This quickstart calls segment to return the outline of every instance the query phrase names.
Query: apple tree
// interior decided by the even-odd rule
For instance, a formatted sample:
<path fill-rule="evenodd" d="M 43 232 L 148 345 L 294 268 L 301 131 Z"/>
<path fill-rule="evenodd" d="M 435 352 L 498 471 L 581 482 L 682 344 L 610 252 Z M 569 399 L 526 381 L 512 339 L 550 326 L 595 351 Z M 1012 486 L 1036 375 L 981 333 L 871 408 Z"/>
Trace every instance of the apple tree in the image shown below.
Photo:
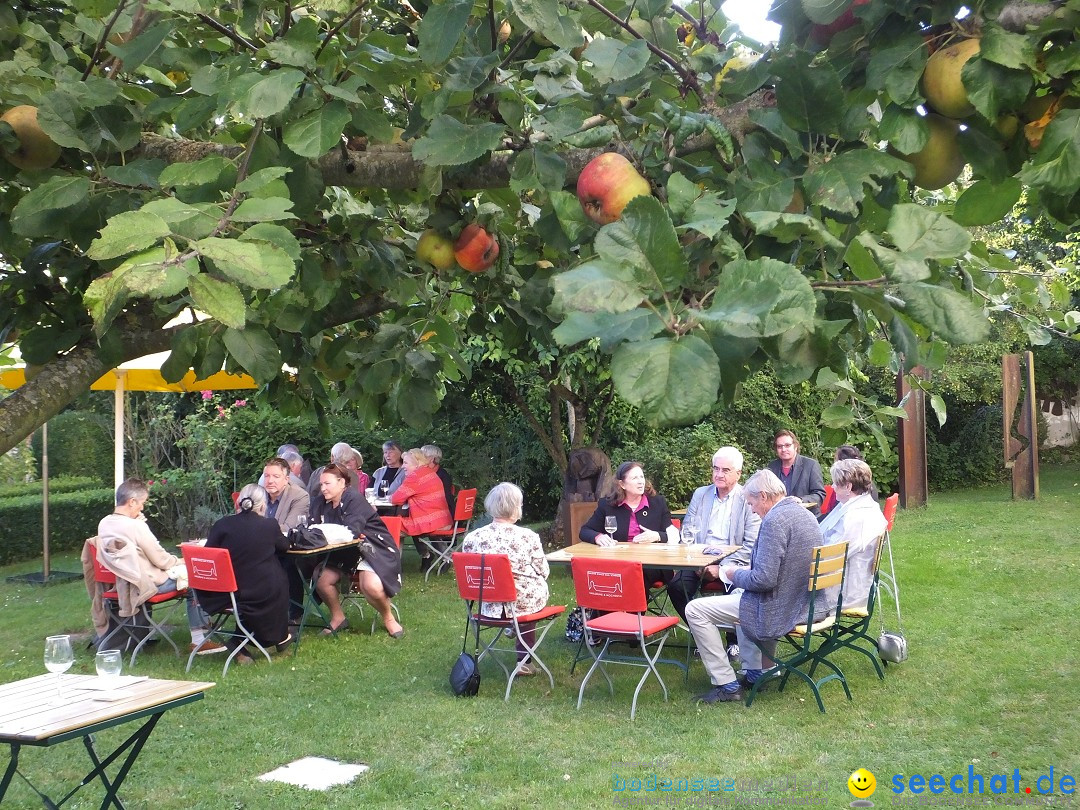
<path fill-rule="evenodd" d="M 712 0 L 674 6 L 669 0 L 359 0 L 355 3 L 180 0 L 29 0 L 0 7 L 0 343 L 16 343 L 35 377 L 0 403 L 0 450 L 11 447 L 117 362 L 171 348 L 166 376 L 244 368 L 282 412 L 352 408 L 371 419 L 384 414 L 422 425 L 449 385 L 465 385 L 474 369 L 463 349 L 479 331 L 564 352 L 579 346 L 604 353 L 613 389 L 660 425 L 693 422 L 766 362 L 786 381 L 812 380 L 837 394 L 824 423 L 841 429 L 852 417 L 849 371 L 864 362 L 897 370 L 940 363 L 947 345 L 984 340 L 990 313 L 1022 310 L 1031 340 L 1075 332 L 1078 319 L 1055 267 L 1031 275 L 971 236 L 970 228 L 1001 220 L 1026 190 L 1030 213 L 1068 230 L 1080 215 L 1080 2 L 983 1 L 961 16 L 961 0 L 777 0 L 770 15 L 783 26 L 779 44 L 752 53 Z M 612 195 L 644 178 L 648 187 L 602 226 L 587 216 L 574 191 L 584 167 L 606 151 L 626 156 L 630 170 L 607 180 Z M 416 244 L 425 230 L 456 243 L 480 228 L 498 241 L 451 264 Z M 924 79 L 930 56 L 972 38 L 950 62 Z"/>

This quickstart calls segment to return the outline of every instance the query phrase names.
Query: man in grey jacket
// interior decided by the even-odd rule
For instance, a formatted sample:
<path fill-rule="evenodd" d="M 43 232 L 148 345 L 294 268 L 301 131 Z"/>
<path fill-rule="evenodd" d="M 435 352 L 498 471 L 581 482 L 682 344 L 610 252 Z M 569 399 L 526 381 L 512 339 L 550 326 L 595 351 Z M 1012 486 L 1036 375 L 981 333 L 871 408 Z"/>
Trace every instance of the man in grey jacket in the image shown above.
<path fill-rule="evenodd" d="M 724 564 L 721 576 L 737 588 L 731 594 L 695 599 L 686 608 L 686 618 L 714 688 L 699 697 L 706 704 L 743 700 L 745 696 L 725 650 L 722 628 L 736 628 L 747 685 L 755 682 L 770 663 L 777 640 L 807 616 L 807 582 L 813 548 L 823 543 L 817 521 L 797 498 L 786 497 L 784 486 L 772 472 L 760 469 L 744 485 L 744 496 L 752 509 L 762 520 L 757 540 L 752 549 L 749 569 Z M 821 616 L 828 612 L 830 606 L 821 604 Z"/>
<path fill-rule="evenodd" d="M 743 456 L 736 447 L 726 446 L 717 450 L 712 457 L 712 484 L 695 489 L 681 526 L 694 530 L 694 544 L 709 545 L 740 545 L 738 551 L 726 558 L 725 562 L 744 566 L 749 565 L 752 548 L 757 537 L 761 520 L 750 508 L 743 495 L 743 488 L 738 483 L 742 473 Z M 718 566 L 710 566 L 706 569 L 678 571 L 668 584 L 669 598 L 679 615 L 685 620 L 686 605 L 695 596 L 702 581 L 717 580 L 719 575 Z"/>

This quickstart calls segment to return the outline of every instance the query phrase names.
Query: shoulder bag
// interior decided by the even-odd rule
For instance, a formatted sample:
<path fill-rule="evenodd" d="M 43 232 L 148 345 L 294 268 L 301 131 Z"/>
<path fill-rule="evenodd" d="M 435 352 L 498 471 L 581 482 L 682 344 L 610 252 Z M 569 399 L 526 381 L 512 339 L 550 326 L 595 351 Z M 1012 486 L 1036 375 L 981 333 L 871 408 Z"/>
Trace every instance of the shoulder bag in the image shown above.
<path fill-rule="evenodd" d="M 908 644 L 902 628 L 901 612 L 899 602 L 899 589 L 894 577 L 893 581 L 892 594 L 896 606 L 897 618 L 897 632 L 887 630 L 882 619 L 881 630 L 877 644 L 879 656 L 883 662 L 898 664 L 906 660 L 908 656 Z M 890 560 L 890 566 L 894 571 L 892 557 L 891 544 L 888 548 Z M 880 586 L 878 595 L 880 598 Z"/>
<path fill-rule="evenodd" d="M 457 696 L 477 696 L 480 684 L 480 674 L 478 666 L 480 645 L 479 624 L 479 619 L 473 620 L 472 608 L 470 604 L 467 616 L 466 632 L 461 653 L 453 666 L 449 677 L 449 681 L 453 692 Z M 477 609 L 478 613 L 482 612 L 482 601 L 484 577 L 485 554 L 481 554 L 480 565 L 481 570 Z M 475 648 L 473 653 L 466 652 L 469 625 L 470 621 L 474 625 L 475 633 Z"/>

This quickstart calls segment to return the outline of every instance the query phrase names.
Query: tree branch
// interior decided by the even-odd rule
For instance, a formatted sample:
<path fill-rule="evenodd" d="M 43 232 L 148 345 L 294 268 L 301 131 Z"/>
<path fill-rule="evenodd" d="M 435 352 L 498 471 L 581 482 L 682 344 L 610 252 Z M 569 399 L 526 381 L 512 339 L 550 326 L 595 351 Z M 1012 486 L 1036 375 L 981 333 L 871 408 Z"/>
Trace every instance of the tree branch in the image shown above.
<path fill-rule="evenodd" d="M 214 30 L 217 31 L 239 45 L 253 51 L 257 51 L 259 46 L 248 40 L 241 35 L 209 16 L 203 13 L 197 13 L 196 17 Z"/>
<path fill-rule="evenodd" d="M 106 24 L 92 54 L 90 59 L 80 79 L 85 81 L 89 76 L 93 70 L 104 48 L 112 29 L 126 5 L 127 0 L 120 0 L 115 11 Z"/>

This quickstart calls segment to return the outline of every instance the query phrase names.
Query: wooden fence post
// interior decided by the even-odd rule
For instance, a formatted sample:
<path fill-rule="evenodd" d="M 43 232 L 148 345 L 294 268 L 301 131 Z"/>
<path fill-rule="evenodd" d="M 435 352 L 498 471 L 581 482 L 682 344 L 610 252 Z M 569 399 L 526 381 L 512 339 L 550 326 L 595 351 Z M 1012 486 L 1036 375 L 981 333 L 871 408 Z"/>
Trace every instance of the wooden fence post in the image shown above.
<path fill-rule="evenodd" d="M 899 460 L 899 505 L 905 509 L 926 506 L 928 494 L 927 469 L 925 395 L 921 388 L 911 388 L 904 373 L 899 373 L 896 384 L 898 401 L 903 401 L 908 418 L 897 418 L 897 429 Z M 927 379 L 926 369 L 917 365 L 908 372 L 913 376 Z"/>
<path fill-rule="evenodd" d="M 1012 469 L 1012 488 L 1013 498 L 1036 499 L 1039 494 L 1039 469 L 1033 355 L 1029 350 L 1021 356 L 1016 354 L 1002 355 L 1004 461 L 1006 468 Z M 1021 403 L 1018 420 L 1016 416 L 1016 406 L 1019 398 Z"/>

